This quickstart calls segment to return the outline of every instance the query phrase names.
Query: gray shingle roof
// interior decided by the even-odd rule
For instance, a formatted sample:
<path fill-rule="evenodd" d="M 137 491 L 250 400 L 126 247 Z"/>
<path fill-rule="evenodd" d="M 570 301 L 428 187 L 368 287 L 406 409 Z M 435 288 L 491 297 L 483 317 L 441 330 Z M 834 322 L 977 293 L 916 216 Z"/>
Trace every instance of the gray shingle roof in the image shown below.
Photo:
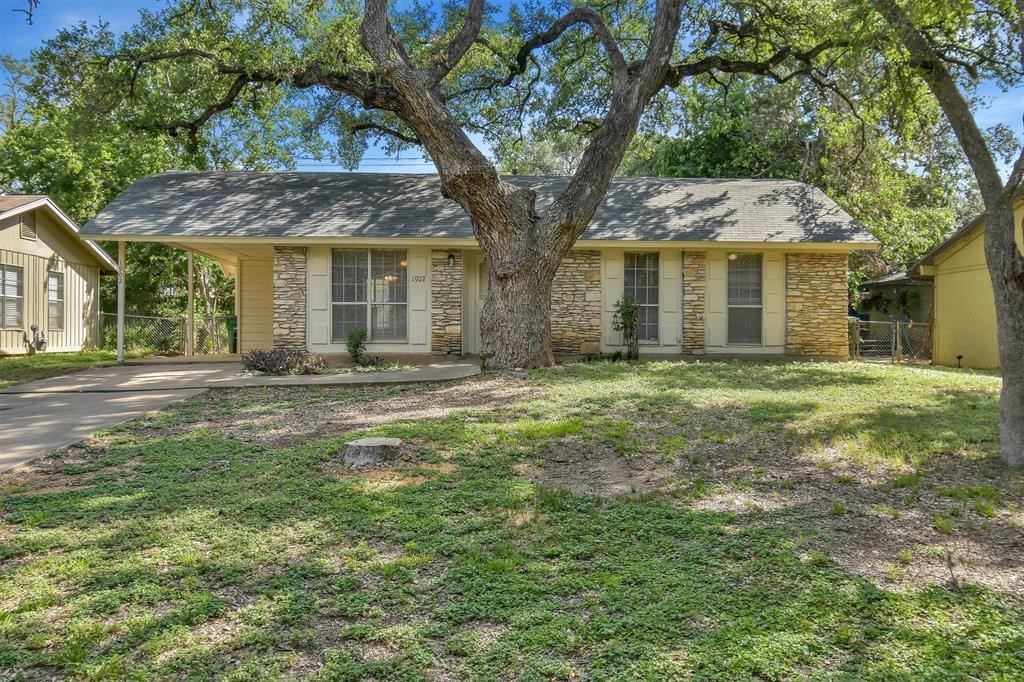
<path fill-rule="evenodd" d="M 405 237 L 472 238 L 471 222 L 458 205 L 442 197 L 436 175 L 341 173 L 168 172 L 139 180 L 123 192 L 84 227 L 83 233 L 91 236 L 254 237 Z M 778 180 L 623 177 L 615 180 L 583 239 L 851 243 L 875 244 L 875 240 L 820 190 L 798 182 Z M 537 190 L 539 208 L 550 202 L 567 183 L 567 177 L 507 177 L 507 181 Z"/>

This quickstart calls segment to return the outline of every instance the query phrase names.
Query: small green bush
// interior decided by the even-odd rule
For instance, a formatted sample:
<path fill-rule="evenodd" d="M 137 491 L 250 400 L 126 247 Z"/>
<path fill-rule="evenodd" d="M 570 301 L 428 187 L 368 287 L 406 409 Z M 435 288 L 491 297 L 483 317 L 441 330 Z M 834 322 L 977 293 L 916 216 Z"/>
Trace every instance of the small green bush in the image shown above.
<path fill-rule="evenodd" d="M 639 306 L 634 298 L 629 295 L 624 295 L 615 303 L 613 319 L 613 330 L 622 332 L 623 338 L 623 343 L 626 347 L 626 357 L 629 361 L 638 359 L 639 345 Z"/>
<path fill-rule="evenodd" d="M 367 331 L 363 328 L 356 328 L 349 331 L 346 338 L 346 347 L 353 364 L 358 365 L 362 364 L 363 358 L 365 351 L 367 336 Z"/>

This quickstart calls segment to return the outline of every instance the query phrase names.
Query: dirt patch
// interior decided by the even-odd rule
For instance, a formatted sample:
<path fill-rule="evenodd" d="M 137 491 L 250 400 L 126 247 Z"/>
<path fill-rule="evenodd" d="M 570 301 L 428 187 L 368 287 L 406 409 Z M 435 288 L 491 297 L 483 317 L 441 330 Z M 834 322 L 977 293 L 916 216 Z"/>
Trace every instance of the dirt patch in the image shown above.
<path fill-rule="evenodd" d="M 671 467 L 659 466 L 655 457 L 640 455 L 627 458 L 601 442 L 586 440 L 578 435 L 551 441 L 537 460 L 520 463 L 517 467 L 518 471 L 530 479 L 552 489 L 568 489 L 576 493 L 604 496 L 644 493 L 660 490 L 665 486 L 672 475 Z"/>
<path fill-rule="evenodd" d="M 577 493 L 600 496 L 653 493 L 664 494 L 680 509 L 741 516 L 746 524 L 806 526 L 810 540 L 804 555 L 821 554 L 841 567 L 893 590 L 912 589 L 936 583 L 954 587 L 971 581 L 1007 593 L 1024 594 L 1024 509 L 1020 497 L 1024 487 L 1024 474 L 1008 472 L 992 458 L 970 458 L 954 453 L 934 457 L 909 485 L 899 481 L 911 469 L 887 462 L 857 463 L 846 454 L 828 450 L 805 451 L 790 441 L 761 432 L 755 437 L 746 435 L 738 423 L 732 433 L 740 435 L 723 442 L 696 439 L 684 453 L 668 461 L 656 453 L 654 441 L 643 444 L 638 455 L 626 457 L 603 442 L 574 436 L 551 441 L 539 457 L 516 465 L 520 474 L 551 489 L 566 488 Z M 948 491 L 965 485 L 1004 492 L 999 506 L 975 509 L 972 501 L 951 497 Z M 514 527 L 532 522 L 532 513 L 525 510 L 506 520 Z M 637 422 L 637 432 L 655 433 L 662 425 Z"/>

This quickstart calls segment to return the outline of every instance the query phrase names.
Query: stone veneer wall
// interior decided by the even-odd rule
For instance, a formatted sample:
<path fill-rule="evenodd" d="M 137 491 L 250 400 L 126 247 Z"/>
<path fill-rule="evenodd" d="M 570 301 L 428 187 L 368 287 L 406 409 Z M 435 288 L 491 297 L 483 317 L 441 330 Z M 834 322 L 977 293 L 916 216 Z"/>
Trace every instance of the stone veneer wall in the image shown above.
<path fill-rule="evenodd" d="M 463 260 L 461 251 L 431 251 L 431 353 L 436 354 L 462 354 L 462 304 L 463 282 Z M 455 256 L 454 265 L 448 266 L 448 254 L 452 252 Z"/>
<path fill-rule="evenodd" d="M 843 358 L 848 357 L 847 304 L 848 295 L 847 276 L 848 254 L 802 253 L 786 255 L 786 354 Z"/>
<path fill-rule="evenodd" d="M 306 290 L 307 286 L 306 271 L 306 247 L 294 247 L 274 246 L 273 267 L 273 347 L 306 350 Z"/>
<path fill-rule="evenodd" d="M 682 352 L 692 354 L 703 354 L 705 350 L 705 323 L 707 280 L 707 259 L 706 252 L 684 251 L 682 255 L 683 279 L 683 313 Z"/>
<path fill-rule="evenodd" d="M 600 352 L 601 334 L 601 273 L 600 266 L 601 256 L 599 251 L 570 251 L 557 270 L 553 282 L 551 298 L 551 327 L 553 352 L 557 355 L 592 355 Z"/>

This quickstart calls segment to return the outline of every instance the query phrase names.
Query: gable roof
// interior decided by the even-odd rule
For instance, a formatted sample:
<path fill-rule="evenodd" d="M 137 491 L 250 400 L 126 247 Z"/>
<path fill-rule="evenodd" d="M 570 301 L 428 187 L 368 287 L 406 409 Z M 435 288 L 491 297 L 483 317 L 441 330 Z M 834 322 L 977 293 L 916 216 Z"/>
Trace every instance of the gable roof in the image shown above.
<path fill-rule="evenodd" d="M 56 222 L 99 261 L 102 271 L 116 273 L 117 266 L 113 259 L 98 245 L 82 238 L 79 228 L 75 222 L 63 212 L 57 204 L 46 195 L 0 195 L 0 220 L 39 208 L 44 208 L 52 215 Z"/>
<path fill-rule="evenodd" d="M 195 237 L 243 238 L 381 237 L 473 238 L 471 221 L 454 201 L 443 198 L 437 175 L 369 173 L 241 172 L 171 172 L 145 177 L 129 187 L 85 226 L 84 233 L 94 238 Z M 873 246 L 877 242 L 820 190 L 798 182 L 779 180 L 616 177 L 582 240 L 647 240 L 846 243 Z M 510 176 L 506 181 L 538 191 L 538 208 L 550 203 L 568 183 L 568 177 Z"/>
<path fill-rule="evenodd" d="M 921 274 L 920 270 L 922 266 L 934 265 L 937 258 L 958 243 L 965 237 L 972 233 L 977 228 L 984 228 L 986 212 L 982 213 L 963 224 L 939 244 L 923 255 L 908 268 L 908 272 L 913 276 Z M 1024 192 L 1020 192 L 1014 197 L 1013 207 L 1015 211 L 1024 203 Z"/>
<path fill-rule="evenodd" d="M 22 206 L 33 203 L 46 198 L 45 195 L 19 195 L 0 195 L 0 213 L 6 213 Z"/>

